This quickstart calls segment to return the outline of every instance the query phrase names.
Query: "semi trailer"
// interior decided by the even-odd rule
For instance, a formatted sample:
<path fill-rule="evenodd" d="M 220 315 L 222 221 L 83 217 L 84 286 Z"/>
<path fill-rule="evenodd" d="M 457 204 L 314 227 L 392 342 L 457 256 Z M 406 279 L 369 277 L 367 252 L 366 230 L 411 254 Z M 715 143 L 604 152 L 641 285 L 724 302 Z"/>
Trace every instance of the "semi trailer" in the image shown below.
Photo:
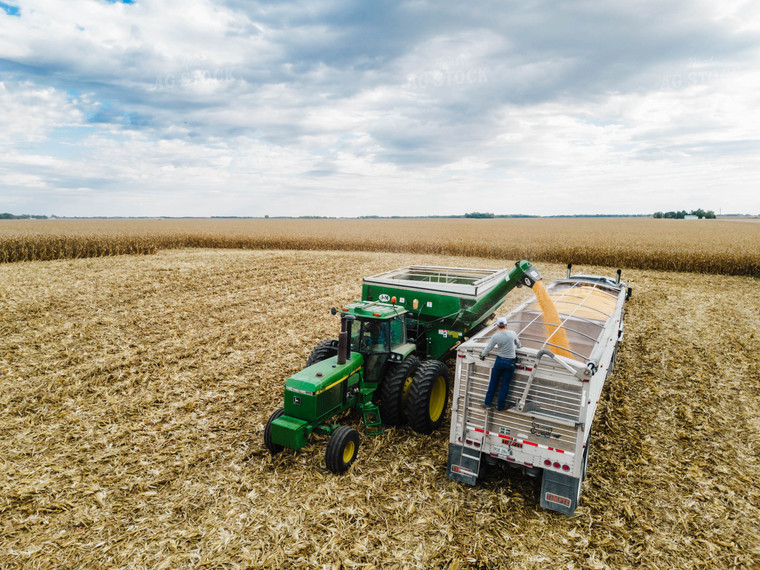
<path fill-rule="evenodd" d="M 492 324 L 458 346 L 453 392 L 447 472 L 449 478 L 473 486 L 489 466 L 518 469 L 530 476 L 541 478 L 540 503 L 544 508 L 572 515 L 577 507 L 587 468 L 593 422 L 605 380 L 613 372 L 618 344 L 623 338 L 624 306 L 632 291 L 621 279 L 620 269 L 615 278 L 595 275 L 573 275 L 569 264 L 566 278 L 555 281 L 546 287 L 538 280 L 534 285 L 535 298 L 527 301 L 506 315 L 509 330 L 516 332 L 522 346 L 516 352 L 516 367 L 510 387 L 506 409 L 500 411 L 483 405 L 495 357 L 478 358 L 496 329 Z M 551 306 L 554 317 L 549 317 L 546 305 Z"/>
<path fill-rule="evenodd" d="M 450 394 L 450 373 L 443 361 L 463 341 L 477 333 L 514 287 L 531 284 L 541 277 L 528 261 L 520 261 L 511 269 L 479 269 L 421 266 L 410 266 L 364 278 L 362 286 L 362 299 L 331 310 L 332 314 L 341 316 L 339 338 L 319 342 L 307 359 L 306 367 L 286 380 L 283 393 L 284 405 L 271 415 L 264 429 L 264 442 L 270 453 L 277 454 L 286 448 L 299 449 L 305 446 L 314 432 L 329 436 L 325 457 L 327 469 L 336 473 L 346 471 L 356 458 L 359 445 L 359 432 L 352 427 L 338 425 L 337 420 L 343 412 L 353 409 L 360 413 L 368 436 L 381 433 L 383 425 L 402 425 L 408 422 L 415 432 L 427 434 L 438 428 L 443 421 Z"/>

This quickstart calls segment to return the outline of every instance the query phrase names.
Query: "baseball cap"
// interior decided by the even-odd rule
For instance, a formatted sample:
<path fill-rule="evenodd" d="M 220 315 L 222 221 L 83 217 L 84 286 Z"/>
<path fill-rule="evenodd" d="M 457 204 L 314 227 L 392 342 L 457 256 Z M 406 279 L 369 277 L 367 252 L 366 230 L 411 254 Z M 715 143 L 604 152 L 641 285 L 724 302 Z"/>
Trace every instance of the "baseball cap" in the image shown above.
<path fill-rule="evenodd" d="M 497 320 L 497 325 L 501 326 L 505 326 L 507 323 L 507 319 L 504 317 L 499 317 Z"/>

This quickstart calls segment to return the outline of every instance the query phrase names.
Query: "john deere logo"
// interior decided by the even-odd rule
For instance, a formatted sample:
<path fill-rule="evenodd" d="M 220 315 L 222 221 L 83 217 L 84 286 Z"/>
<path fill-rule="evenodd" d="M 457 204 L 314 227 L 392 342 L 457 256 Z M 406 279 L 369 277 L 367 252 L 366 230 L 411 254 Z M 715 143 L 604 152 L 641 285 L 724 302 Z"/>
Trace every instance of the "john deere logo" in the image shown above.
<path fill-rule="evenodd" d="M 380 295 L 379 296 L 379 301 L 384 302 L 389 302 L 391 297 L 387 294 L 382 294 Z"/>
<path fill-rule="evenodd" d="M 293 399 L 293 404 L 296 405 L 301 405 L 301 398 L 297 396 L 294 396 Z"/>

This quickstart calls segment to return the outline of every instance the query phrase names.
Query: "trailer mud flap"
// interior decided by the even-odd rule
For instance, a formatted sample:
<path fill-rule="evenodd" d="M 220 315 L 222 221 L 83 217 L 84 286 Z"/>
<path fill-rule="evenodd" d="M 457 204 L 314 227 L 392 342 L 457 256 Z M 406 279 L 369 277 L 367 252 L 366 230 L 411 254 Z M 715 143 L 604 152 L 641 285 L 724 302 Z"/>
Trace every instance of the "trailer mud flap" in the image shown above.
<path fill-rule="evenodd" d="M 552 510 L 571 516 L 574 514 L 580 493 L 581 479 L 555 472 L 544 470 L 542 480 L 540 503 L 541 507 Z"/>
<path fill-rule="evenodd" d="M 448 458 L 447 475 L 450 479 L 468 484 L 474 486 L 476 483 L 480 465 L 480 453 L 474 450 L 468 449 L 463 446 L 450 443 Z"/>

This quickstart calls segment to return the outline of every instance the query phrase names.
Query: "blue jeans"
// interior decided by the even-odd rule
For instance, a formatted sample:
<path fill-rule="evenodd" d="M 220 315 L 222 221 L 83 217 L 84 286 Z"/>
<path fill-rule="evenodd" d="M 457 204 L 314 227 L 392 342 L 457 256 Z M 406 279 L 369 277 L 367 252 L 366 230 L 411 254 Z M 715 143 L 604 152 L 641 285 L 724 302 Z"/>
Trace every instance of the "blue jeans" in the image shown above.
<path fill-rule="evenodd" d="M 495 363 L 492 369 L 489 385 L 485 399 L 485 404 L 490 406 L 497 386 L 501 383 L 497 401 L 497 409 L 501 410 L 505 408 L 506 401 L 514 371 L 516 366 L 516 359 L 507 359 L 500 357 L 496 357 Z"/>

